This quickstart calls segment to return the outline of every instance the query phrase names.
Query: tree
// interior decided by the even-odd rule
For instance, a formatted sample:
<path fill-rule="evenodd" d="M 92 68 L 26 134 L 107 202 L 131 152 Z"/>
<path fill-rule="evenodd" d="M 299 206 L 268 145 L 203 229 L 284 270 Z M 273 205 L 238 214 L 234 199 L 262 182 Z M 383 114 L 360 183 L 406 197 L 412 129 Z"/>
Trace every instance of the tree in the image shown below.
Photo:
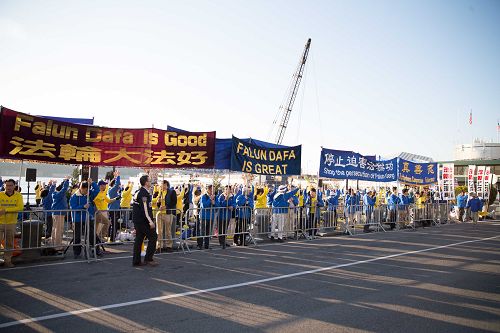
<path fill-rule="evenodd" d="M 215 172 L 212 177 L 212 181 L 214 193 L 218 193 L 219 189 L 221 189 L 222 185 L 222 180 L 226 177 L 221 174 L 222 173 Z"/>
<path fill-rule="evenodd" d="M 459 186 L 455 187 L 455 197 L 457 197 L 463 190 L 466 193 L 468 193 L 468 187 L 464 185 L 463 186 Z"/>
<path fill-rule="evenodd" d="M 80 169 L 81 168 L 77 167 L 73 169 L 71 177 L 71 183 L 74 184 L 78 184 L 79 182 L 80 173 Z"/>

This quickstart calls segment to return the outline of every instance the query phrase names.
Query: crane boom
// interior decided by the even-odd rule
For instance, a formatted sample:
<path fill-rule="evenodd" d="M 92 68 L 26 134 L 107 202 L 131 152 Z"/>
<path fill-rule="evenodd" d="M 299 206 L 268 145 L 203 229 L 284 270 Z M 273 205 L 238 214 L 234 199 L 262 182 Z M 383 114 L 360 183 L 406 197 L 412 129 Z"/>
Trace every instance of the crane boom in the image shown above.
<path fill-rule="evenodd" d="M 306 44 L 302 55 L 296 71 L 293 76 L 289 91 L 288 91 L 285 105 L 281 105 L 279 109 L 283 109 L 283 113 L 281 122 L 277 133 L 276 140 L 276 144 L 281 144 L 283 140 L 284 136 L 289 120 L 290 116 L 297 94 L 301 81 L 303 74 L 309 51 L 311 42 L 311 39 L 309 38 Z"/>

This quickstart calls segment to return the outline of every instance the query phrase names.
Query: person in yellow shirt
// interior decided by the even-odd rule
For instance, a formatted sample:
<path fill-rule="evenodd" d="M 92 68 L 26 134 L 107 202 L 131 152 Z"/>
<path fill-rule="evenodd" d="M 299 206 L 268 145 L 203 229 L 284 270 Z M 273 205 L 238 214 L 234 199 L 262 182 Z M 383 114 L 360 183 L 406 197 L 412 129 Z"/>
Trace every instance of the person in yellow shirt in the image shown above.
<path fill-rule="evenodd" d="M 18 213 L 23 210 L 23 199 L 21 193 L 15 191 L 15 180 L 11 179 L 5 181 L 5 191 L 0 192 L 0 243 L 4 243 L 4 249 L 9 250 L 14 248 L 14 239 L 16 228 Z M 15 267 L 12 263 L 12 252 L 7 250 L 4 254 L 4 267 Z"/>
<path fill-rule="evenodd" d="M 35 194 L 36 206 L 40 206 L 42 197 L 41 198 L 41 193 L 44 187 L 42 186 L 41 182 L 37 182 L 36 186 L 35 187 Z"/>
<path fill-rule="evenodd" d="M 257 233 L 262 233 L 267 232 L 269 226 L 270 216 L 270 208 L 267 207 L 267 196 L 269 192 L 269 188 L 266 186 L 262 187 L 258 187 L 255 194 L 254 198 L 255 212 L 256 221 L 255 225 L 257 229 Z"/>
<path fill-rule="evenodd" d="M 122 214 L 124 223 L 127 228 L 129 227 L 129 222 L 131 219 L 131 212 L 132 192 L 134 183 L 129 181 L 127 185 L 123 191 L 121 193 L 122 198 L 121 199 L 120 204 L 120 208 L 125 211 Z"/>
<path fill-rule="evenodd" d="M 107 236 L 108 230 L 110 225 L 110 221 L 108 215 L 108 204 L 114 202 L 120 198 L 118 197 L 111 199 L 107 196 L 107 190 L 108 184 L 103 180 L 98 181 L 99 192 L 94 199 L 94 203 L 97 209 L 96 214 L 96 219 L 97 229 L 96 234 L 100 237 L 101 241 L 104 241 L 104 237 Z"/>
<path fill-rule="evenodd" d="M 177 198 L 176 207 L 176 221 L 182 221 L 183 205 L 183 199 L 185 194 L 185 190 L 184 186 L 179 185 L 176 189 Z"/>
<path fill-rule="evenodd" d="M 157 203 L 159 199 L 159 195 L 161 191 L 161 186 L 158 184 L 154 184 L 153 190 L 152 201 L 153 216 L 155 216 L 157 212 Z"/>

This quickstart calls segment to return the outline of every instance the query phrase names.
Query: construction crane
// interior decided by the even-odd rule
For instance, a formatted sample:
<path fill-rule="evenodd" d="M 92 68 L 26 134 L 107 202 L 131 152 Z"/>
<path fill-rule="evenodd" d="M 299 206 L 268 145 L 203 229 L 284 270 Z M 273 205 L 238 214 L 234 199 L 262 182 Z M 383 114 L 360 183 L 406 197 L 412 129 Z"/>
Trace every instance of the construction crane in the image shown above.
<path fill-rule="evenodd" d="M 292 81 L 290 85 L 289 90 L 286 96 L 285 103 L 280 106 L 280 113 L 283 112 L 282 119 L 277 132 L 276 140 L 276 144 L 281 144 L 283 140 L 284 136 L 289 120 L 290 116 L 297 94 L 300 85 L 308 55 L 311 43 L 311 39 L 309 38 L 306 44 L 302 55 L 296 71 L 292 77 Z"/>

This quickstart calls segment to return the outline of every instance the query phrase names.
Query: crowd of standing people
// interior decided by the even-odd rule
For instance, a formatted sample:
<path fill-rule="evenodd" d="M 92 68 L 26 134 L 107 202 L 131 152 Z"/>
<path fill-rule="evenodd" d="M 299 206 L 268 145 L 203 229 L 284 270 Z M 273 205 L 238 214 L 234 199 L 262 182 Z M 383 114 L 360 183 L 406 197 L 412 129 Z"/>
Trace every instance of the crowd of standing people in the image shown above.
<path fill-rule="evenodd" d="M 185 237 L 196 237 L 198 250 L 209 249 L 211 237 L 217 232 L 219 244 L 223 249 L 230 246 L 246 246 L 249 241 L 249 229 L 254 225 L 265 229 L 271 241 L 283 242 L 288 237 L 287 232 L 294 229 L 296 237 L 299 232 L 309 238 L 316 237 L 322 212 L 326 212 L 323 218 L 336 228 L 339 216 L 343 216 L 345 225 L 364 222 L 364 231 L 369 232 L 374 219 L 374 209 L 383 205 L 387 208 L 385 220 L 393 230 L 397 221 L 408 221 L 409 205 L 415 205 L 417 210 L 423 209 L 427 202 L 442 202 L 439 194 L 423 190 L 403 188 L 401 192 L 397 188 L 376 190 L 368 189 L 363 191 L 350 188 L 346 190 L 309 186 L 302 188 L 293 184 L 256 186 L 249 184 L 226 185 L 216 189 L 212 184 L 187 184 L 172 186 L 167 179 L 153 185 L 148 175 L 140 177 L 138 187 L 134 193 L 134 182 L 122 184 L 119 170 L 107 179 L 95 181 L 89 179 L 70 185 L 70 176 L 58 184 L 53 180 L 35 187 L 37 205 L 43 207 L 45 227 L 45 242 L 58 251 L 64 251 L 63 237 L 65 223 L 69 222 L 73 231 L 73 250 L 75 259 L 82 256 L 82 235 L 89 234 L 88 241 L 94 250 L 93 255 L 102 255 L 104 247 L 97 244 L 115 243 L 121 229 L 134 229 L 133 266 L 158 264 L 152 257 L 156 251 L 172 252 L 174 235 L 178 227 Z M 23 198 L 15 181 L 11 179 L 4 181 L 0 178 L 0 238 L 6 248 L 12 248 L 19 212 L 23 210 Z M 465 212 L 469 210 L 472 221 L 476 223 L 483 204 L 476 194 L 463 192 L 456 198 L 459 221 L 464 221 Z M 141 263 L 141 251 L 145 238 L 148 242 L 144 261 Z M 12 267 L 11 253 L 5 251 L 5 265 Z M 228 240 L 228 234 L 234 235 L 232 245 Z"/>

